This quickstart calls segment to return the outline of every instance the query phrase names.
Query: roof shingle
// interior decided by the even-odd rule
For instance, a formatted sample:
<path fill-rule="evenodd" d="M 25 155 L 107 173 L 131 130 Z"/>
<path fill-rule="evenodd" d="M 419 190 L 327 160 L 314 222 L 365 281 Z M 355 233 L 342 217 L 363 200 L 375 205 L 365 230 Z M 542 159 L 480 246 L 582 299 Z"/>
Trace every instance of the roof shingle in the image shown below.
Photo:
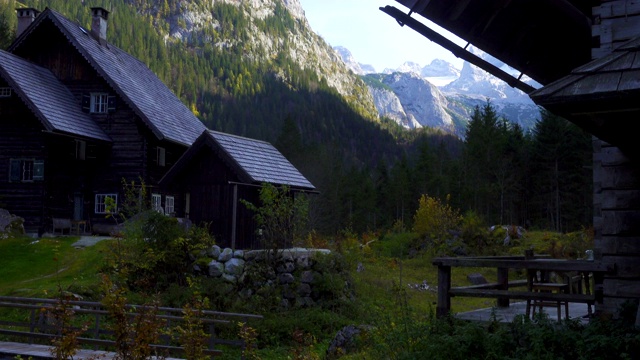
<path fill-rule="evenodd" d="M 36 19 L 30 28 L 36 27 L 39 22 L 51 19 L 83 56 L 136 113 L 159 139 L 164 139 L 185 145 L 191 145 L 195 140 L 206 128 L 203 124 L 157 76 L 145 64 L 121 49 L 109 43 L 102 43 L 93 36 L 90 31 L 78 24 L 69 20 L 57 12 L 47 8 Z"/>
<path fill-rule="evenodd" d="M 56 78 L 52 72 L 5 51 L 0 50 L 0 74 L 41 121 L 47 131 L 67 133 L 98 140 L 111 141 L 108 135 L 93 121 L 89 115 L 83 112 L 77 101 L 69 90 Z"/>

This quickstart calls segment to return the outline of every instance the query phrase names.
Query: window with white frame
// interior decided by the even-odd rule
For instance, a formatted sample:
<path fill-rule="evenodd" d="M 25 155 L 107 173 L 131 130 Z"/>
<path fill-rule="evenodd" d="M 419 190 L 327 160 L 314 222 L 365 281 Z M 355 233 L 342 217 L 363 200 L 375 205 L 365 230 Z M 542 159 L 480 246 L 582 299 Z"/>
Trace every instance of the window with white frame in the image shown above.
<path fill-rule="evenodd" d="M 28 159 L 10 159 L 10 182 L 27 182 L 40 181 L 44 180 L 44 160 Z"/>
<path fill-rule="evenodd" d="M 113 213 L 117 211 L 118 205 L 118 198 L 117 194 L 112 193 L 108 194 L 95 194 L 95 207 L 94 212 L 97 214 L 104 214 Z"/>
<path fill-rule="evenodd" d="M 161 198 L 162 198 L 160 194 L 152 194 L 152 201 L 151 206 L 152 204 L 152 209 L 159 212 L 164 212 L 162 211 Z"/>
<path fill-rule="evenodd" d="M 108 113 L 108 93 L 91 93 L 90 98 L 90 113 Z"/>
<path fill-rule="evenodd" d="M 165 199 L 165 214 L 170 215 L 174 215 L 175 211 L 174 202 L 174 196 L 166 196 Z"/>
<path fill-rule="evenodd" d="M 0 98 L 2 98 L 11 97 L 12 91 L 10 87 L 0 87 Z"/>

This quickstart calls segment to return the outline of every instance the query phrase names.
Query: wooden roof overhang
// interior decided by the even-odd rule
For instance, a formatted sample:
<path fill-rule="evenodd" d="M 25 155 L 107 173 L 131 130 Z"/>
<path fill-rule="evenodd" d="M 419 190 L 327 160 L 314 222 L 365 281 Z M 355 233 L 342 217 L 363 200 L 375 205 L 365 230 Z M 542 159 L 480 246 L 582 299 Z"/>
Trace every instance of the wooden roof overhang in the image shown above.
<path fill-rule="evenodd" d="M 640 64 L 640 38 L 636 38 L 617 48 L 610 54 L 573 70 L 570 74 L 561 79 L 531 93 L 530 97 L 538 104 L 544 107 L 553 113 L 568 119 L 602 140 L 618 147 L 627 154 L 637 156 L 637 134 L 627 129 L 640 117 Z"/>
<path fill-rule="evenodd" d="M 591 27 L 592 9 L 602 1 L 596 0 L 395 0 L 410 10 L 403 12 L 390 5 L 380 9 L 391 15 L 402 25 L 410 25 L 416 16 L 422 16 L 543 85 L 539 90 L 527 91 L 519 86 L 519 79 L 508 77 L 477 59 L 464 48 L 457 45 L 421 23 L 415 27 L 422 35 L 448 49 L 455 55 L 468 61 L 529 94 L 534 102 L 555 114 L 564 117 L 602 140 L 620 148 L 627 153 L 633 153 L 634 133 L 623 130 L 640 115 L 640 107 L 637 103 L 640 93 L 640 54 L 636 60 L 638 41 L 632 41 L 618 48 L 612 55 L 591 62 L 592 37 Z"/>
<path fill-rule="evenodd" d="M 534 80 L 543 85 L 561 78 L 573 69 L 591 60 L 591 11 L 594 1 L 574 0 L 396 0 L 408 9 L 407 16 L 422 16 L 478 48 L 530 77 Z M 470 60 L 465 59 L 499 77 L 494 71 Z M 459 57 L 467 51 L 459 46 L 454 54 Z M 431 40 L 442 45 L 437 37 L 430 37 L 425 33 L 419 32 Z M 382 11 L 390 13 L 394 7 L 386 6 Z M 407 21 L 396 18 L 402 25 Z"/>

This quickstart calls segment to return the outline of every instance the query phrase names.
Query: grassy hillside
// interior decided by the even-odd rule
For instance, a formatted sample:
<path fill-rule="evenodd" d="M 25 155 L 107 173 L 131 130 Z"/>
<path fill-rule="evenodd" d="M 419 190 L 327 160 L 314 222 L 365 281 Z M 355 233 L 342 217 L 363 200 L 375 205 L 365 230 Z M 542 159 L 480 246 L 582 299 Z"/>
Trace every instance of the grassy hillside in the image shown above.
<path fill-rule="evenodd" d="M 338 302 L 330 309 L 308 308 L 296 308 L 284 311 L 267 311 L 261 314 L 266 317 L 255 326 L 258 333 L 259 359 L 282 359 L 294 352 L 308 357 L 289 357 L 299 359 L 314 359 L 323 354 L 337 331 L 348 325 L 368 325 L 385 331 L 372 333 L 379 348 L 372 349 L 369 344 L 356 354 L 345 358 L 369 359 L 372 353 L 386 353 L 395 346 L 404 348 L 406 344 L 393 344 L 393 339 L 387 337 L 400 336 L 403 342 L 422 335 L 412 333 L 432 322 L 436 304 L 437 268 L 432 265 L 433 251 L 423 251 L 416 254 L 411 250 L 419 240 L 415 234 L 403 232 L 376 236 L 355 237 L 347 235 L 339 239 L 325 239 L 325 245 L 342 254 L 352 277 L 354 298 L 346 302 Z M 56 238 L 36 240 L 22 237 L 0 240 L 0 296 L 53 297 L 62 289 L 81 295 L 87 300 L 101 300 L 98 275 L 102 271 L 116 240 L 104 240 L 93 246 L 77 249 L 72 246 L 79 238 L 65 236 Z M 492 252 L 499 251 L 503 254 L 522 254 L 526 248 L 534 248 L 537 253 L 551 253 L 555 256 L 575 257 L 584 248 L 592 245 L 585 233 L 564 235 L 545 232 L 532 232 L 506 246 L 499 244 L 493 247 Z M 453 286 L 471 285 L 466 276 L 471 273 L 480 273 L 491 282 L 496 276 L 495 269 L 458 268 L 453 270 Z M 495 299 L 453 298 L 452 311 L 457 312 L 494 306 Z M 245 308 L 237 308 L 212 308 L 221 311 L 250 312 Z M 204 295 L 212 297 L 211 305 L 223 303 L 212 298 L 218 295 L 204 291 Z M 227 358 L 237 358 L 238 354 L 230 351 Z M 250 306 L 255 299 L 247 299 L 245 306 Z M 129 299 L 136 299 L 136 294 L 130 294 Z"/>

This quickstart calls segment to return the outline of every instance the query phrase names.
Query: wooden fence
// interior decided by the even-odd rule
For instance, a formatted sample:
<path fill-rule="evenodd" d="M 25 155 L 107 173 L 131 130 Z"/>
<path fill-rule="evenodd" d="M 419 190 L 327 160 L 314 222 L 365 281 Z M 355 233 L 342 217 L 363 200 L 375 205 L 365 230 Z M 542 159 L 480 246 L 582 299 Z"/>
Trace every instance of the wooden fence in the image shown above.
<path fill-rule="evenodd" d="M 83 328 L 78 339 L 79 344 L 92 346 L 94 350 L 103 350 L 114 351 L 116 344 L 113 332 L 109 327 L 109 313 L 100 302 L 95 302 L 51 299 L 10 297 L 0 296 L 0 308 L 12 309 L 0 312 L 0 330 L 0 334 L 4 334 L 8 339 L 21 339 L 21 342 L 51 344 L 51 340 L 61 336 L 59 327 L 51 320 L 53 311 L 62 307 L 71 311 L 76 322 L 83 322 Z M 200 325 L 208 338 L 204 354 L 213 357 L 222 355 L 221 345 L 245 349 L 246 343 L 238 337 L 239 322 L 246 323 L 250 321 L 262 319 L 262 315 L 244 314 L 202 310 L 197 318 L 190 320 Z M 185 310 L 181 308 L 157 307 L 133 305 L 125 305 L 126 315 L 132 318 L 138 318 L 154 314 L 164 325 L 162 330 L 161 343 L 149 345 L 160 354 L 184 354 L 184 346 L 168 335 L 185 321 Z M 80 331 L 80 325 L 74 328 Z"/>

